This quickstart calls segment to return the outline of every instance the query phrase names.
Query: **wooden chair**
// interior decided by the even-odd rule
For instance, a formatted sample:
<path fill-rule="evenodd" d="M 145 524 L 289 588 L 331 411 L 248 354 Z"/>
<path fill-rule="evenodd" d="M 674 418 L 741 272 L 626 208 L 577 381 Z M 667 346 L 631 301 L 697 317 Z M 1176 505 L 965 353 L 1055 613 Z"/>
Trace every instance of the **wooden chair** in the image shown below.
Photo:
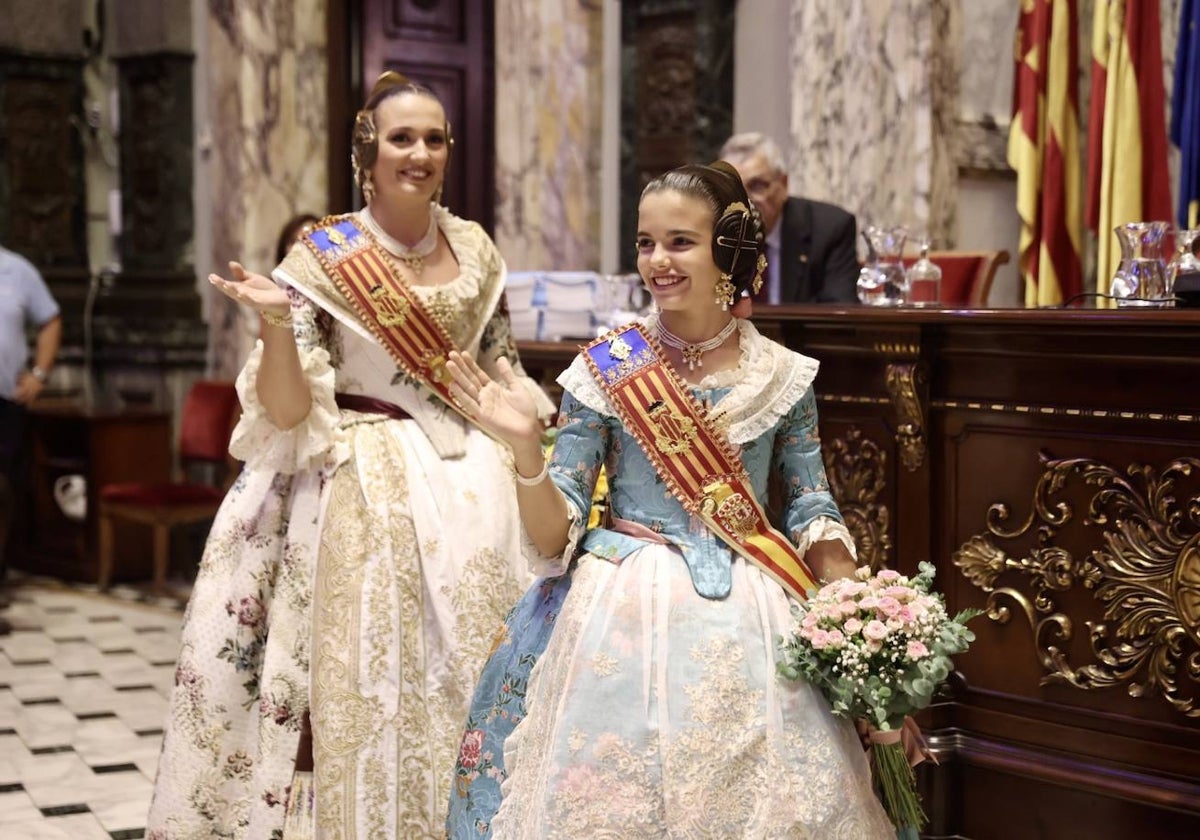
<path fill-rule="evenodd" d="M 941 304 L 951 306 L 963 306 L 971 308 L 986 308 L 990 289 L 998 267 L 1009 262 L 1010 256 L 1007 250 L 991 251 L 929 251 L 929 259 L 942 269 Z M 913 263 L 917 257 L 906 257 L 903 261 L 906 266 Z"/>
<path fill-rule="evenodd" d="M 179 458 L 183 473 L 182 480 L 169 483 L 122 483 L 105 485 L 99 491 L 100 587 L 102 591 L 110 586 L 114 565 L 114 520 L 123 520 L 145 524 L 153 527 L 154 592 L 164 594 L 170 555 L 170 530 L 173 526 L 203 521 L 214 516 L 237 472 L 237 464 L 228 454 L 229 441 L 239 413 L 239 403 L 233 383 L 201 380 L 192 385 L 183 405 L 179 443 Z M 199 463 L 223 465 L 225 474 L 220 486 L 186 480 L 188 467 Z"/>

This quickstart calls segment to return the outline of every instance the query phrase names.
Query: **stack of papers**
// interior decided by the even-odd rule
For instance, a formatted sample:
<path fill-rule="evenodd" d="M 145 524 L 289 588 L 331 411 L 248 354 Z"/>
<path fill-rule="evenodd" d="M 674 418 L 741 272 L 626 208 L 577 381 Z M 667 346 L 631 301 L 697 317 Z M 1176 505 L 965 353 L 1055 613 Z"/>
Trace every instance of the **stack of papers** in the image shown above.
<path fill-rule="evenodd" d="M 511 321 L 513 337 L 517 340 L 536 340 L 540 338 L 541 305 L 534 302 L 541 293 L 541 272 L 508 272 L 506 280 L 506 293 Z"/>
<path fill-rule="evenodd" d="M 592 337 L 595 324 L 593 317 L 599 276 L 593 272 L 544 272 L 541 278 L 543 290 L 544 307 L 541 322 L 541 339 L 551 341 Z"/>

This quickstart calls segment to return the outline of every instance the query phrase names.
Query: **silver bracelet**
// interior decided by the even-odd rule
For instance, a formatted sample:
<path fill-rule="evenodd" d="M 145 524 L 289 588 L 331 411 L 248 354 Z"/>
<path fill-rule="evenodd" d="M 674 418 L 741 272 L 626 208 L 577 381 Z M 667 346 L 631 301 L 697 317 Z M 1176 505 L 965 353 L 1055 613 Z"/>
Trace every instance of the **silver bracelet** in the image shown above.
<path fill-rule="evenodd" d="M 537 475 L 528 478 L 522 475 L 516 470 L 515 465 L 513 470 L 516 481 L 520 484 L 526 486 L 536 486 L 546 479 L 549 469 L 549 459 L 544 459 L 542 468 Z"/>

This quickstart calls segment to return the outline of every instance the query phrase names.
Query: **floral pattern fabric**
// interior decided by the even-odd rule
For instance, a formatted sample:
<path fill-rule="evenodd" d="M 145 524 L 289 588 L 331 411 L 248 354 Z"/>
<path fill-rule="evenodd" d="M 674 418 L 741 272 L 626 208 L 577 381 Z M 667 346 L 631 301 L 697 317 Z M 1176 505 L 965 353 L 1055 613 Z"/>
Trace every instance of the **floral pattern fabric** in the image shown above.
<path fill-rule="evenodd" d="M 406 378 L 382 348 L 345 319 L 345 312 L 313 292 L 316 261 L 296 249 L 284 264 L 298 275 L 291 293 L 296 341 L 314 401 L 309 417 L 291 431 L 274 428 L 256 398 L 255 383 L 262 346 L 253 353 L 237 383 L 244 411 L 230 448 L 247 462 L 214 521 L 188 611 L 146 836 L 155 840 L 269 840 L 282 837 L 303 715 L 310 711 L 313 733 L 315 819 L 303 829 L 313 837 L 343 840 L 441 838 L 454 763 L 471 691 L 495 631 L 528 582 L 509 454 L 493 440 L 429 400 L 430 394 Z M 461 325 L 487 367 L 505 350 L 506 321 L 500 308 L 503 267 L 482 232 L 439 211 L 439 220 L 465 276 L 441 288 L 442 295 L 473 295 L 491 301 L 490 309 L 462 304 L 479 323 Z M 412 420 L 337 410 L 334 392 L 365 394 L 403 407 Z"/>

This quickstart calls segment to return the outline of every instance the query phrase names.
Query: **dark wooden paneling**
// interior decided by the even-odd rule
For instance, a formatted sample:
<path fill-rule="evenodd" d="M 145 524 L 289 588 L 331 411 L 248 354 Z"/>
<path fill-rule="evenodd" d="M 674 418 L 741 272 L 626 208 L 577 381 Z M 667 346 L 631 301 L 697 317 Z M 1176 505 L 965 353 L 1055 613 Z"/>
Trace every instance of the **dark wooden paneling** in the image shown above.
<path fill-rule="evenodd" d="M 194 230 L 192 128 L 192 55 L 163 53 L 116 58 L 120 96 L 120 157 L 122 200 L 122 231 L 119 246 L 122 267 L 132 271 L 174 271 L 190 269 L 190 250 Z"/>
<path fill-rule="evenodd" d="M 1200 509 L 1200 337 L 1200 312 L 1004 311 L 959 312 L 822 307 L 762 307 L 755 316 L 762 330 L 822 363 L 816 383 L 824 455 L 833 487 L 866 560 L 912 571 L 921 559 L 932 559 L 952 611 L 974 605 L 992 610 L 972 622 L 978 641 L 959 661 L 948 696 L 921 716 L 941 766 L 920 768 L 919 776 L 931 822 L 926 837 L 979 840 L 1172 839 L 1200 836 Z M 573 357 L 573 347 L 521 346 L 544 376 L 553 377 Z"/>
<path fill-rule="evenodd" d="M 8 249 L 20 252 L 43 271 L 87 272 L 88 263 L 84 225 L 83 150 L 80 135 L 83 90 L 82 59 L 36 57 L 0 51 L 0 240 Z"/>
<path fill-rule="evenodd" d="M 454 0 L 450 3 L 415 0 L 364 0 L 359 7 L 361 29 L 350 27 L 351 53 L 357 52 L 354 40 L 357 36 L 362 58 L 353 83 L 358 92 L 352 101 L 360 105 L 377 76 L 385 70 L 394 69 L 431 88 L 443 102 L 455 139 L 442 200 L 454 213 L 481 223 L 490 233 L 493 229 L 495 180 L 494 101 L 494 4 L 483 0 Z"/>

